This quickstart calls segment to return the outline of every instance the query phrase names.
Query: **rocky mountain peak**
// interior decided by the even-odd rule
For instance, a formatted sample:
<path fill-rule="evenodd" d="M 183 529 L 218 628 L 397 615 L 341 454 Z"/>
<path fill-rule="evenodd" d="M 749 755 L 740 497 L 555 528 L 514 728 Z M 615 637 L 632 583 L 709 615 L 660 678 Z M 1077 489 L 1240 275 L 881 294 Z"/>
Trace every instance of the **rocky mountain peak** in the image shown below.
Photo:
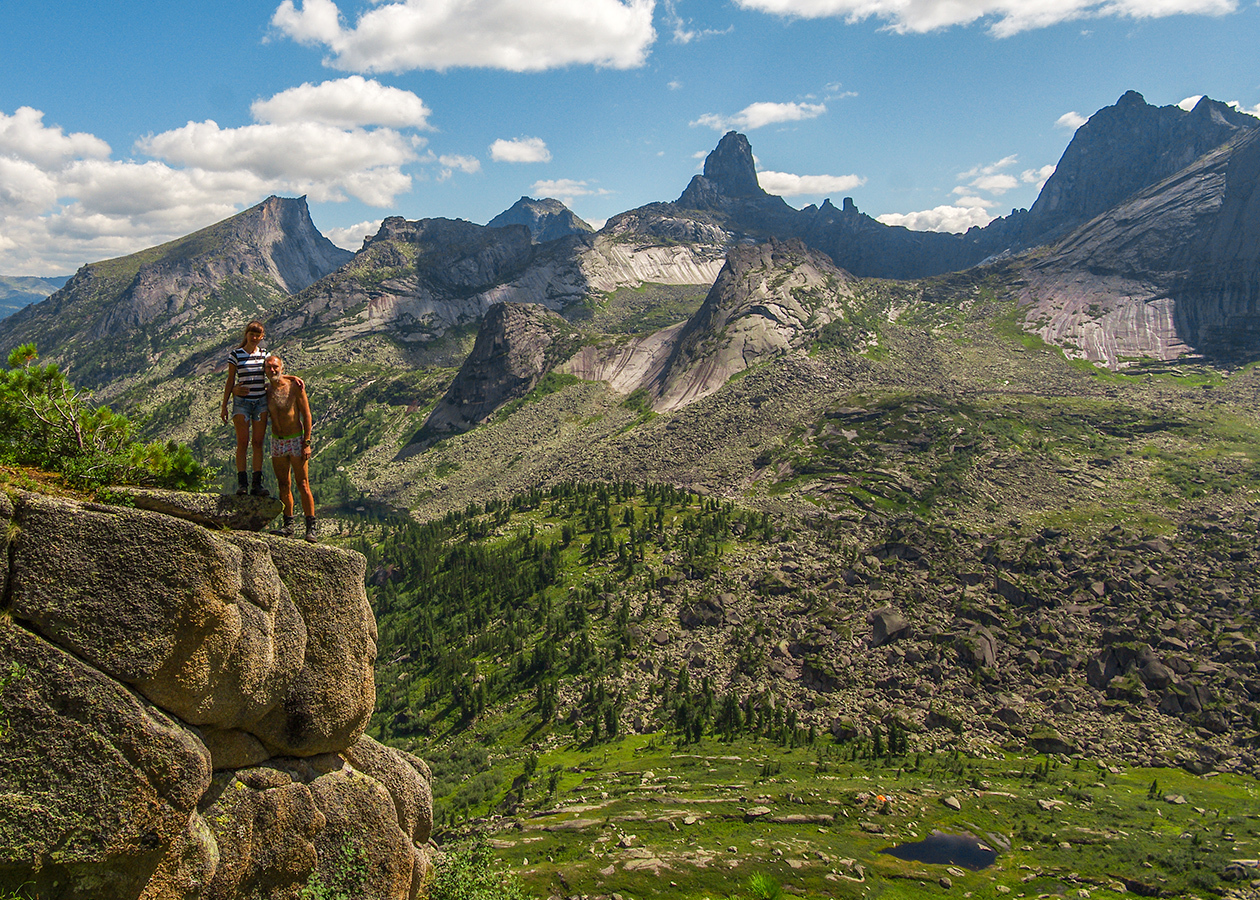
<path fill-rule="evenodd" d="M 1023 224 L 1024 233 L 1034 236 L 1039 243 L 1058 236 L 1117 205 L 1144 188 L 1170 176 L 1242 132 L 1260 125 L 1260 120 L 1204 96 L 1190 112 L 1174 105 L 1158 107 L 1148 104 L 1140 93 L 1128 90 L 1113 106 L 1100 109 L 1076 132 Z"/>
<path fill-rule="evenodd" d="M 496 228 L 514 224 L 523 225 L 529 229 L 533 243 L 543 243 L 572 234 L 592 233 L 594 229 L 565 206 L 563 202 L 554 198 L 534 199 L 523 195 L 512 207 L 490 220 L 488 227 Z"/>
<path fill-rule="evenodd" d="M 278 298 L 304 289 L 350 260 L 353 254 L 335 246 L 314 227 L 305 198 L 271 197 L 239 214 L 174 241 L 127 256 L 84 265 L 63 288 L 44 301 L 25 308 L 6 320 L 0 350 L 31 340 L 52 358 L 67 362 L 73 357 L 78 383 L 90 388 L 149 367 L 156 357 L 177 346 L 221 338 L 222 322 L 243 322 L 262 317 Z M 133 340 L 120 350 L 117 338 L 134 333 L 147 328 L 149 347 Z"/>
<path fill-rule="evenodd" d="M 722 193 L 728 196 L 756 196 L 764 193 L 758 182 L 751 146 L 745 135 L 732 131 L 726 133 L 706 159 L 704 167 L 704 176 L 716 185 Z"/>
<path fill-rule="evenodd" d="M 732 131 L 724 135 L 716 147 L 706 158 L 703 175 L 695 176 L 677 202 L 680 207 L 698 209 L 713 209 L 723 207 L 725 201 L 741 199 L 760 199 L 769 197 L 759 185 L 750 143 L 743 134 Z"/>

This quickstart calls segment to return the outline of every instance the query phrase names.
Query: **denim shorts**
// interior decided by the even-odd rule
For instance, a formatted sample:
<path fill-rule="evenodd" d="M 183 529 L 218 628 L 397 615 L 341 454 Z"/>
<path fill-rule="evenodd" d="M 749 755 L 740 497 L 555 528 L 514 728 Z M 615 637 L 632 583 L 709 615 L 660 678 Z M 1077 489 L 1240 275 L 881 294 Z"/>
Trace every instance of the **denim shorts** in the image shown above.
<path fill-rule="evenodd" d="M 267 397 L 263 396 L 254 398 L 233 397 L 233 418 L 237 415 L 244 415 L 247 421 L 256 422 L 261 421 L 268 411 Z"/>

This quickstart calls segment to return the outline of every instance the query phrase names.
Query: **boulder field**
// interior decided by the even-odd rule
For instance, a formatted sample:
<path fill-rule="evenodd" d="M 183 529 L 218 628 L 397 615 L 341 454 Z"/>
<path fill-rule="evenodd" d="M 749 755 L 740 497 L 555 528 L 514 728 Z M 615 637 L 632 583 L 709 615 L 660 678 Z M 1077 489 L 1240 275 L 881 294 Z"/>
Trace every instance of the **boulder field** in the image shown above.
<path fill-rule="evenodd" d="M 430 774 L 424 762 L 362 734 L 375 702 L 376 625 L 364 590 L 365 561 L 358 553 L 268 535 L 208 527 L 175 514 L 17 492 L 0 495 L 0 597 L 0 893 L 21 888 L 61 900 L 231 900 L 235 898 L 296 898 L 307 885 L 339 883 L 352 871 L 372 873 L 360 896 L 388 900 L 417 898 L 430 865 L 432 810 Z"/>

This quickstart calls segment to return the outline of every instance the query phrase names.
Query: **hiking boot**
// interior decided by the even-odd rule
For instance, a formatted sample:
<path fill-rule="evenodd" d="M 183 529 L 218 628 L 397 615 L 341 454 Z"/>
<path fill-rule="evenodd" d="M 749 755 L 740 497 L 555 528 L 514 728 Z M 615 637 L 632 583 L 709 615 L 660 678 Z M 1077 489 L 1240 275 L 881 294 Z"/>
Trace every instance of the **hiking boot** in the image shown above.
<path fill-rule="evenodd" d="M 283 525 L 279 528 L 275 529 L 272 533 L 279 536 L 290 538 L 294 537 L 294 516 L 289 515 L 283 517 Z"/>
<path fill-rule="evenodd" d="M 253 480 L 250 494 L 257 497 L 266 498 L 270 496 L 269 492 L 263 487 L 262 480 L 262 474 L 260 470 L 253 473 Z"/>
<path fill-rule="evenodd" d="M 248 478 L 245 472 L 238 472 L 238 488 L 236 492 L 236 496 L 243 496 L 248 493 L 249 485 Z"/>
<path fill-rule="evenodd" d="M 305 522 L 305 541 L 313 543 L 318 543 L 317 530 L 317 525 L 315 517 L 306 517 Z"/>

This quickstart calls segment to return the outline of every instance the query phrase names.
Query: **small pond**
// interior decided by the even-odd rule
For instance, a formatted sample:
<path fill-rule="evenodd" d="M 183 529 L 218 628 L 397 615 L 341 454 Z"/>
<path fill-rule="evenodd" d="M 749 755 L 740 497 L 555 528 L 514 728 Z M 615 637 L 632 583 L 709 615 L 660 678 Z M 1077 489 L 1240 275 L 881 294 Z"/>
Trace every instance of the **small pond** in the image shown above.
<path fill-rule="evenodd" d="M 951 834 L 935 831 L 923 841 L 903 844 L 879 851 L 902 859 L 933 864 L 954 865 L 973 870 L 979 870 L 992 865 L 998 855 L 996 851 L 969 834 Z"/>

